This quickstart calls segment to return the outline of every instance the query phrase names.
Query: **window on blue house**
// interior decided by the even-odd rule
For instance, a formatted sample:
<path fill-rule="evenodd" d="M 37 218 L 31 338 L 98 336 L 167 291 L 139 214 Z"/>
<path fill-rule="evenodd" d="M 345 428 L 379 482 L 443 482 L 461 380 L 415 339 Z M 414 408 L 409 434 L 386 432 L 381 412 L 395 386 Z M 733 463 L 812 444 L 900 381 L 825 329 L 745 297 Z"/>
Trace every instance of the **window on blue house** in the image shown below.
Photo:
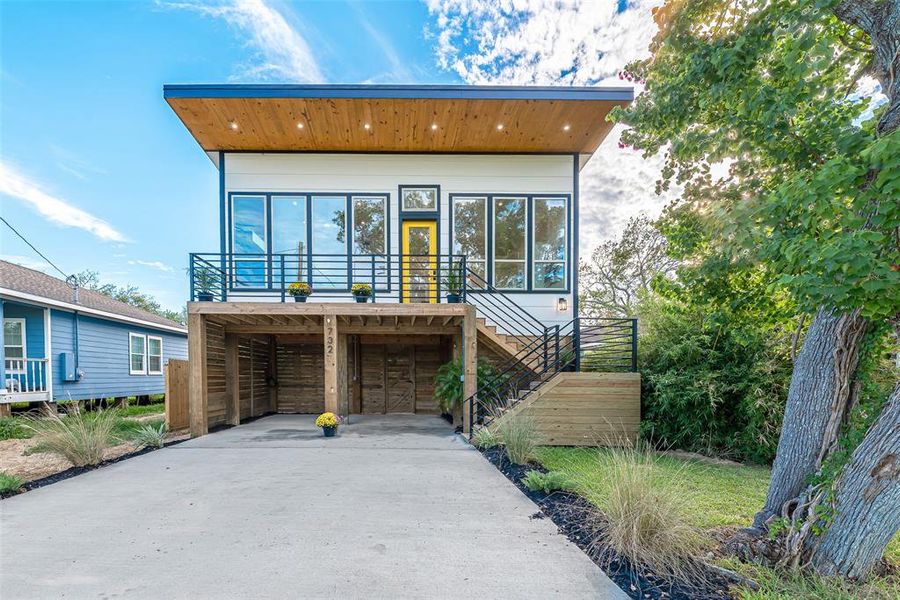
<path fill-rule="evenodd" d="M 303 196 L 273 196 L 271 201 L 272 205 L 272 250 L 274 255 L 272 268 L 275 287 L 280 287 L 283 281 L 285 287 L 294 282 L 306 282 L 308 277 L 306 262 L 308 246 L 307 235 L 307 198 Z M 284 275 L 282 279 L 281 267 L 284 264 Z"/>
<path fill-rule="evenodd" d="M 132 375 L 141 375 L 146 374 L 146 369 L 147 365 L 146 358 L 146 338 L 143 334 L 129 333 L 129 373 Z"/>
<path fill-rule="evenodd" d="M 161 375 L 163 371 L 162 358 L 163 351 L 162 346 L 163 342 L 161 337 L 153 336 L 147 336 L 147 360 L 148 374 L 155 375 Z"/>
<path fill-rule="evenodd" d="M 24 359 L 27 357 L 25 331 L 25 319 L 5 319 L 3 322 L 3 338 L 6 373 L 25 373 Z"/>
<path fill-rule="evenodd" d="M 311 287 L 336 288 L 348 288 L 347 273 L 348 269 L 347 256 L 348 251 L 347 234 L 347 198 L 343 196 L 323 196 L 312 196 L 311 227 L 311 240 L 313 257 Z"/>
<path fill-rule="evenodd" d="M 534 198 L 533 243 L 533 289 L 564 289 L 566 285 L 567 211 L 566 200 L 559 198 Z"/>
<path fill-rule="evenodd" d="M 266 226 L 266 196 L 247 196 L 232 196 L 232 248 L 235 280 L 232 287 L 262 288 L 268 286 L 265 256 L 268 252 Z"/>
<path fill-rule="evenodd" d="M 494 227 L 493 236 L 494 240 L 493 283 L 497 289 L 526 289 L 526 199 L 522 197 L 495 197 L 494 202 Z"/>

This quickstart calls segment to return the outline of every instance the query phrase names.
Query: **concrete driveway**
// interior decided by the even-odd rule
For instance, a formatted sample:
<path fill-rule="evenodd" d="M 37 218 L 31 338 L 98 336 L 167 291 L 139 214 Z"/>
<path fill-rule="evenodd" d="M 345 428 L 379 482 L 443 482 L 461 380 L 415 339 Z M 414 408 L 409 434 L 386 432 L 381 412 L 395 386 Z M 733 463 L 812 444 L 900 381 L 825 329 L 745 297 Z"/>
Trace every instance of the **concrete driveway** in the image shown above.
<path fill-rule="evenodd" d="M 624 594 L 575 546 L 568 542 L 548 519 L 532 519 L 538 508 L 437 417 L 397 415 L 355 418 L 336 438 L 324 439 L 309 416 L 277 415 L 131 459 L 0 502 L 0 598 L 541 598 L 625 598 Z"/>

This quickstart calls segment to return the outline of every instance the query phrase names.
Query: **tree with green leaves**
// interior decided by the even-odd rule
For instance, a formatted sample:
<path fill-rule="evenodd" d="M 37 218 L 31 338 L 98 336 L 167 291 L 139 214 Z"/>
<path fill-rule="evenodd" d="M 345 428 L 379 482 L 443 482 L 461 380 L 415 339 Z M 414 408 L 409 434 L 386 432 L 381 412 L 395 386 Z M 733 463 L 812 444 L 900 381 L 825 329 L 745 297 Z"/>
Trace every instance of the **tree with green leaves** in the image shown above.
<path fill-rule="evenodd" d="M 142 292 L 135 286 L 131 285 L 119 286 L 109 283 L 101 283 L 98 271 L 86 270 L 73 275 L 77 287 L 94 291 L 124 303 L 182 324 L 186 324 L 186 306 L 179 313 L 162 307 L 157 300 L 150 295 Z"/>
<path fill-rule="evenodd" d="M 645 92 L 630 107 L 614 115 L 629 126 L 621 141 L 648 154 L 666 153 L 661 187 L 676 182 L 684 187 L 682 206 L 708 239 L 697 268 L 711 279 L 737 265 L 757 263 L 774 275 L 772 288 L 790 293 L 800 310 L 813 316 L 794 365 L 772 477 L 765 504 L 740 549 L 788 566 L 810 566 L 820 573 L 862 578 L 869 572 L 900 525 L 900 385 L 880 405 L 867 407 L 869 418 L 853 420 L 859 399 L 857 369 L 864 344 L 900 323 L 900 201 L 900 0 L 670 0 L 654 14 L 660 29 L 647 60 L 629 66 L 622 76 L 647 83 Z M 862 76 L 874 77 L 887 99 L 879 108 L 857 93 L 857 84 Z M 713 175 L 715 165 L 725 165 L 728 175 L 717 180 Z"/>
<path fill-rule="evenodd" d="M 619 239 L 606 241 L 595 248 L 589 259 L 581 264 L 579 271 L 579 281 L 583 289 L 579 301 L 582 313 L 591 316 L 614 317 L 635 317 L 640 296 L 648 291 L 655 277 L 670 277 L 679 262 L 667 253 L 667 239 L 648 218 L 642 215 L 629 220 Z"/>

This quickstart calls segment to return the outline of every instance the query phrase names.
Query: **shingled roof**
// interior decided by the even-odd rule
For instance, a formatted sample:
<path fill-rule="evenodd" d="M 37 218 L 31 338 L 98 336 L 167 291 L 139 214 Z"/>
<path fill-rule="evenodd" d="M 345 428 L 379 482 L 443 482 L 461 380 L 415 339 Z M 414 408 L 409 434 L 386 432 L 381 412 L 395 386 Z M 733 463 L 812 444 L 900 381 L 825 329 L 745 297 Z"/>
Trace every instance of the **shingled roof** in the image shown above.
<path fill-rule="evenodd" d="M 35 296 L 55 302 L 81 306 L 93 310 L 109 313 L 130 319 L 134 319 L 188 331 L 182 324 L 119 301 L 94 291 L 83 289 L 78 289 L 78 300 L 76 304 L 73 289 L 64 281 L 41 272 L 5 261 L 0 261 L 0 288 Z"/>

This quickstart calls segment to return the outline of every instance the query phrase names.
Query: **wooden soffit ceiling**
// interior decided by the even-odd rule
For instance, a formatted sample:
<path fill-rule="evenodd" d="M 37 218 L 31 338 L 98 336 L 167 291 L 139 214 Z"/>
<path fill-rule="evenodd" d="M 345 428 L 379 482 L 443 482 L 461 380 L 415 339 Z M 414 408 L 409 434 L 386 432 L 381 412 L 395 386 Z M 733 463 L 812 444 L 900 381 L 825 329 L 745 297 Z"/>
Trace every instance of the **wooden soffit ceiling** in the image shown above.
<path fill-rule="evenodd" d="M 633 88 L 436 86 L 184 85 L 165 85 L 164 98 L 205 151 L 416 152 L 494 153 L 564 153 L 593 154 L 613 125 L 605 119 L 613 106 L 627 106 L 633 98 Z"/>

